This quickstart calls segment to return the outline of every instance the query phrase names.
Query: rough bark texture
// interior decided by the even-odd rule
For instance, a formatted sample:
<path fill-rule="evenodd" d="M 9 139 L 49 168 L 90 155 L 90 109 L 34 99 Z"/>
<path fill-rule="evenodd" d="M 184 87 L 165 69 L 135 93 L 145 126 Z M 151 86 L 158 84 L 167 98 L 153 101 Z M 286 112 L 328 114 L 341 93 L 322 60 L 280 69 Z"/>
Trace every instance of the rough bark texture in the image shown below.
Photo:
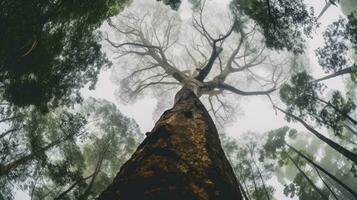
<path fill-rule="evenodd" d="M 124 164 L 111 185 L 100 195 L 99 200 L 209 200 L 240 200 L 242 199 L 236 178 L 230 165 L 222 149 L 215 125 L 204 107 L 200 101 L 192 91 L 184 88 L 179 91 L 175 98 L 175 104 L 173 108 L 164 112 L 164 113 L 158 121 L 152 131 L 148 133 L 146 138 L 126 164 Z"/>

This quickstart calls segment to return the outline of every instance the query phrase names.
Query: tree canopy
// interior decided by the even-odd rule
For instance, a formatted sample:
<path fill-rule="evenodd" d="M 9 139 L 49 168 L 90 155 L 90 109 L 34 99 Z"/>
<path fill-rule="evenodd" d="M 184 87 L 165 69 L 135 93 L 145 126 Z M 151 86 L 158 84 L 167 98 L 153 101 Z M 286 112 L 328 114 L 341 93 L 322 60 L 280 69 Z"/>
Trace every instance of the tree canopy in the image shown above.
<path fill-rule="evenodd" d="M 101 50 L 100 39 L 100 34 L 96 31 L 107 18 L 118 13 L 128 1 L 124 0 L 120 1 L 109 0 L 84 2 L 74 1 L 32 1 L 6 0 L 1 2 L 0 11 L 0 47 L 0 85 L 3 98 L 11 103 L 19 106 L 34 105 L 44 110 L 50 105 L 64 104 L 79 101 L 79 89 L 88 84 L 93 89 L 100 69 L 110 66 L 110 62 L 105 57 Z"/>

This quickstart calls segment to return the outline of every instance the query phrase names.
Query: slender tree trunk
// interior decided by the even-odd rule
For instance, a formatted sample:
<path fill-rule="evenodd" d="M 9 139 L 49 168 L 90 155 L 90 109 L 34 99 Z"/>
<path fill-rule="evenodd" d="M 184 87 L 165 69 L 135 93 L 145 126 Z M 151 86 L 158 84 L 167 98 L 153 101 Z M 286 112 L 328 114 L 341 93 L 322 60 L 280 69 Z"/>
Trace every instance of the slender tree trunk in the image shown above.
<path fill-rule="evenodd" d="M 341 115 L 347 119 L 352 123 L 355 125 L 357 125 L 357 121 L 350 116 L 349 114 L 345 113 L 342 111 L 337 107 L 332 104 L 331 103 L 317 97 L 316 98 L 317 100 L 332 108 L 337 112 L 341 114 Z"/>
<path fill-rule="evenodd" d="M 204 107 L 193 91 L 185 87 L 176 94 L 174 107 L 172 109 L 165 111 L 151 132 L 147 133 L 147 137 L 141 144 L 133 155 L 130 160 L 123 165 L 111 185 L 99 196 L 98 200 L 209 200 L 243 200 L 236 177 L 222 149 L 215 125 Z"/>
<path fill-rule="evenodd" d="M 251 176 L 254 188 L 255 193 L 257 197 L 259 196 L 258 192 L 258 188 L 255 179 L 256 181 L 255 174 L 254 176 L 255 172 L 254 173 L 253 169 L 252 165 L 248 162 L 247 162 L 251 172 Z"/>
<path fill-rule="evenodd" d="M 34 156 L 33 154 L 29 154 L 16 160 L 6 164 L 2 166 L 0 166 L 0 177 L 6 175 L 17 168 L 18 166 L 28 162 L 28 161 L 32 160 Z"/>
<path fill-rule="evenodd" d="M 352 189 L 341 181 L 335 176 L 333 175 L 322 167 L 314 162 L 313 160 L 309 158 L 305 155 L 296 149 L 292 146 L 286 143 L 285 143 L 287 146 L 301 157 L 302 157 L 309 163 L 325 174 L 349 192 L 355 197 L 357 198 L 357 193 Z"/>
<path fill-rule="evenodd" d="M 34 159 L 36 154 L 40 152 L 45 152 L 55 146 L 73 137 L 73 135 L 69 136 L 65 137 L 67 138 L 59 139 L 57 140 L 34 152 L 33 152 L 18 159 L 8 163 L 4 165 L 0 165 L 0 177 L 6 175 L 17 168 L 17 167 L 26 163 Z"/>
<path fill-rule="evenodd" d="M 88 199 L 89 195 L 90 195 L 93 188 L 94 183 L 98 175 L 101 170 L 103 163 L 104 158 L 107 153 L 108 147 L 105 147 L 105 148 L 102 152 L 99 158 L 97 163 L 92 177 L 89 183 L 89 184 L 82 195 L 81 194 L 81 199 Z"/>
<path fill-rule="evenodd" d="M 245 200 L 250 200 L 248 197 L 246 192 L 244 188 L 243 189 L 243 185 L 239 182 L 241 181 L 238 182 L 240 190 Z"/>
<path fill-rule="evenodd" d="M 318 175 L 320 179 L 323 183 L 325 186 L 330 192 L 334 197 L 336 200 L 338 200 L 337 195 L 335 193 L 327 183 L 326 181 L 325 183 L 325 181 L 321 175 L 319 171 L 315 166 L 314 168 Z"/>
<path fill-rule="evenodd" d="M 80 181 L 84 181 L 90 178 L 95 174 L 93 172 L 92 174 L 79 180 L 74 183 L 64 191 L 60 193 L 57 197 L 54 198 L 54 200 L 60 200 L 62 199 L 70 192 L 78 185 Z"/>
<path fill-rule="evenodd" d="M 317 187 L 314 183 L 305 173 L 298 165 L 296 161 L 287 153 L 288 158 L 292 161 L 294 165 L 298 170 L 304 177 L 315 190 L 320 194 L 322 198 L 328 200 L 328 197 L 322 192 L 320 188 Z"/>
<path fill-rule="evenodd" d="M 246 184 L 245 180 L 242 175 L 240 169 L 237 170 L 238 175 L 238 179 L 240 179 L 239 183 L 243 182 L 242 189 L 243 187 L 242 192 L 242 193 L 245 193 L 245 195 L 244 194 L 242 195 L 246 198 L 245 196 L 247 196 L 248 198 L 248 200 L 252 199 L 251 198 L 250 193 L 249 195 L 249 190 Z"/>
<path fill-rule="evenodd" d="M 252 156 L 253 165 L 254 164 L 257 169 L 258 173 L 259 176 L 262 182 L 263 188 L 265 192 L 267 199 L 270 200 L 270 196 L 265 184 L 265 182 L 263 178 L 262 174 L 258 166 Z"/>
<path fill-rule="evenodd" d="M 356 126 L 351 124 L 351 126 L 346 122 L 345 123 L 344 121 L 343 126 L 351 132 L 349 133 L 351 133 L 357 136 L 357 134 L 356 130 L 351 127 L 352 126 L 354 126 L 354 127 Z"/>
<path fill-rule="evenodd" d="M 323 135 L 310 126 L 304 121 L 300 118 L 288 112 L 287 112 L 280 108 L 276 106 L 274 107 L 278 109 L 278 110 L 290 117 L 296 120 L 300 123 L 308 130 L 321 140 L 334 149 L 356 164 L 357 164 L 357 154 L 354 153 L 348 150 L 342 146 L 336 143 Z"/>

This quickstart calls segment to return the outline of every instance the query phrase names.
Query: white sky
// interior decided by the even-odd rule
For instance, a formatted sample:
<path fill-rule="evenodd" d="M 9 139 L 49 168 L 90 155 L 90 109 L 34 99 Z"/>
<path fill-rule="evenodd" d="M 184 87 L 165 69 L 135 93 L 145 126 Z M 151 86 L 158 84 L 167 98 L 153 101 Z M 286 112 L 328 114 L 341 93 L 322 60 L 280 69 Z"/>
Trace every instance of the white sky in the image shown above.
<path fill-rule="evenodd" d="M 264 133 L 272 129 L 275 129 L 283 126 L 288 125 L 282 114 L 276 115 L 269 101 L 264 97 L 247 97 L 239 98 L 241 111 L 235 122 L 226 127 L 225 131 L 229 136 L 236 137 L 241 134 L 250 131 L 260 133 Z M 155 98 L 149 97 L 144 98 L 131 105 L 125 105 L 115 97 L 114 92 L 118 87 L 111 81 L 111 69 L 106 71 L 102 71 L 99 77 L 97 85 L 95 90 L 91 91 L 84 89 L 82 90 L 82 94 L 85 98 L 92 97 L 105 99 L 114 103 L 118 106 L 119 110 L 127 116 L 133 118 L 139 125 L 142 132 L 144 133 L 151 130 L 154 126 L 153 113 L 157 102 Z M 325 29 L 326 25 L 337 19 L 340 14 L 342 14 L 338 7 L 331 6 L 324 15 L 320 19 L 321 25 L 313 39 L 308 41 L 308 48 L 306 52 L 308 58 L 309 58 L 312 69 L 312 73 L 318 78 L 321 73 L 321 68 L 318 64 L 313 50 L 320 46 L 323 42 L 321 33 Z M 191 16 L 189 9 L 192 7 L 184 0 L 180 8 L 181 18 L 190 20 Z M 318 14 L 325 4 L 325 0 L 309 0 L 310 4 L 315 7 L 315 12 Z M 342 79 L 337 78 L 333 80 L 329 81 L 329 86 L 340 88 L 343 88 Z M 224 2 L 230 2 L 227 0 L 211 0 L 217 2 L 218 7 L 215 9 L 228 12 L 228 10 L 225 6 Z M 280 200 L 286 199 L 282 192 L 282 188 L 278 186 L 276 193 L 276 198 Z M 28 199 L 26 194 L 18 190 L 15 199 L 20 200 Z M 289 124 L 289 126 L 296 128 L 300 130 L 305 130 L 297 124 Z M 135 0 L 136 3 L 143 3 L 149 1 L 147 0 Z M 276 179 L 269 182 L 272 183 L 276 182 Z M 173 98 L 173 96 L 169 96 L 166 98 Z M 154 2 L 156 0 L 149 0 Z"/>

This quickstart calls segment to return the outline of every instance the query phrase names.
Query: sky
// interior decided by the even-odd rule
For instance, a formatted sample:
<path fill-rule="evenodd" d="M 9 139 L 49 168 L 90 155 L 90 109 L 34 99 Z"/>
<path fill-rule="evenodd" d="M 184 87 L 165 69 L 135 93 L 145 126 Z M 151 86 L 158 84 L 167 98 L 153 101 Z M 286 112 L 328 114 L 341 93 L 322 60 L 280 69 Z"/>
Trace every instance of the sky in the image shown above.
<path fill-rule="evenodd" d="M 283 114 L 276 114 L 266 97 L 252 96 L 239 98 L 239 111 L 234 122 L 231 123 L 226 126 L 224 132 L 231 136 L 236 138 L 246 132 L 251 131 L 261 134 L 263 134 L 270 130 L 278 128 L 283 126 L 288 125 L 301 131 L 305 131 L 303 127 L 297 124 L 288 124 L 284 119 Z M 150 131 L 154 126 L 155 121 L 154 114 L 157 101 L 154 97 L 147 96 L 131 104 L 125 104 L 118 99 L 115 95 L 115 91 L 119 88 L 114 82 L 113 72 L 120 73 L 115 64 L 114 60 L 114 65 L 112 69 L 105 70 L 100 73 L 95 90 L 82 89 L 81 93 L 85 99 L 91 97 L 105 99 L 116 104 L 119 110 L 125 115 L 134 119 L 140 127 L 142 133 Z M 322 73 L 321 68 L 318 64 L 313 50 L 320 46 L 323 42 L 322 37 L 322 33 L 328 24 L 335 20 L 342 14 L 339 7 L 331 6 L 327 11 L 320 19 L 321 26 L 317 30 L 313 38 L 308 40 L 306 54 L 311 66 L 311 72 L 315 77 L 319 77 Z M 186 20 L 191 20 L 191 5 L 184 0 L 179 10 L 181 19 Z M 228 0 L 210 0 L 214 2 L 216 12 L 227 12 L 227 8 Z M 315 12 L 318 14 L 325 4 L 325 0 L 311 0 L 306 1 L 315 8 Z M 341 78 L 337 78 L 326 83 L 331 87 L 339 89 L 343 88 L 343 83 Z M 282 199 L 286 198 L 282 192 L 282 187 L 278 187 L 275 195 L 277 199 Z M 29 198 L 19 190 L 16 195 L 15 199 L 20 200 L 25 200 Z M 133 0 L 136 6 L 142 6 L 144 10 L 143 4 L 148 4 L 148 0 Z M 269 181 L 272 184 L 276 183 L 275 178 Z M 152 4 L 158 3 L 155 0 L 149 0 Z M 166 98 L 173 98 L 173 96 L 169 96 Z"/>

